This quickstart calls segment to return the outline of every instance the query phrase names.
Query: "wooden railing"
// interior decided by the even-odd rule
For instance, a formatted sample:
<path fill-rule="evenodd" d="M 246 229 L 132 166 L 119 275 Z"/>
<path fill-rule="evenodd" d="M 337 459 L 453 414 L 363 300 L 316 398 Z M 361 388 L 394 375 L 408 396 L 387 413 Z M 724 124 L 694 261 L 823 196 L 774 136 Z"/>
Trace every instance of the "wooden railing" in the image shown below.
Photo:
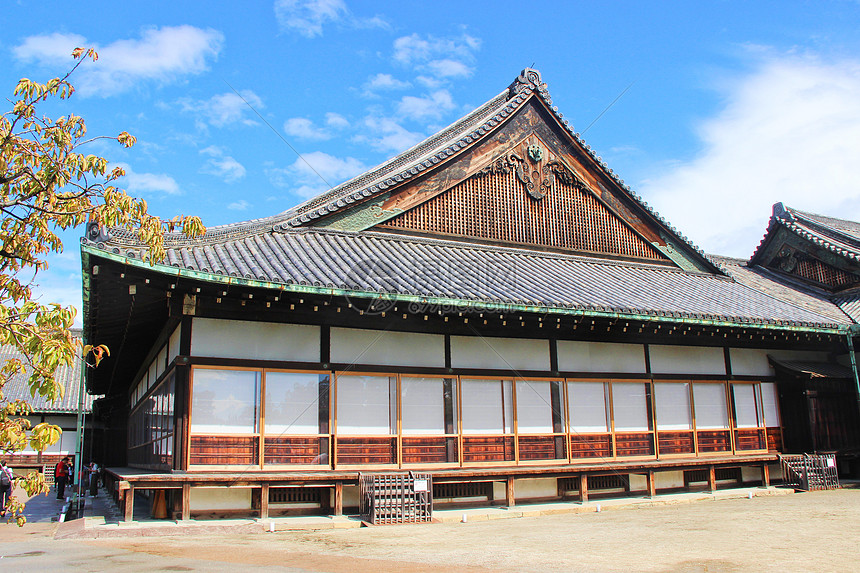
<path fill-rule="evenodd" d="M 625 432 L 584 434 L 576 433 L 481 435 L 409 435 L 335 436 L 327 434 L 292 436 L 266 436 L 262 438 L 262 460 L 260 456 L 260 435 L 191 435 L 190 462 L 191 466 L 212 465 L 313 466 L 332 467 L 332 453 L 337 465 L 362 465 L 419 466 L 530 462 L 564 463 L 600 459 L 608 460 L 627 457 L 690 456 L 780 450 L 782 443 L 781 428 L 743 428 L 739 429 L 715 429 Z M 129 463 L 171 467 L 171 455 L 155 455 L 143 448 L 129 448 Z"/>
<path fill-rule="evenodd" d="M 489 462 L 514 461 L 515 457 L 514 446 L 514 436 L 510 435 L 500 435 L 486 436 L 468 435 L 462 437 L 463 447 L 463 462 L 467 464 L 477 462 Z"/>

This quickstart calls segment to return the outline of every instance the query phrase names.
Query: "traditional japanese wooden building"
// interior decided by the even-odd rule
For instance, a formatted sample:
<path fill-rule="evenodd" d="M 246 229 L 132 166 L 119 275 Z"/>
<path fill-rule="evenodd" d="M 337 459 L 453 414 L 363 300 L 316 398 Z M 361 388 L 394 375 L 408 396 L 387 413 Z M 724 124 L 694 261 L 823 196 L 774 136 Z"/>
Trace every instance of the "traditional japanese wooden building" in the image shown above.
<path fill-rule="evenodd" d="M 785 267 L 785 247 L 800 253 L 800 213 L 775 215 L 766 239 L 750 262 L 707 256 L 650 208 L 585 144 L 554 106 L 538 71 L 526 68 L 510 86 L 465 117 L 384 164 L 286 212 L 271 217 L 210 229 L 202 240 L 168 236 L 166 260 L 153 266 L 143 262 L 141 246 L 130 234 L 95 230 L 82 240 L 86 341 L 109 344 L 112 355 L 87 377 L 88 391 L 105 395 L 96 409 L 114 437 L 104 458 L 124 488 L 171 490 L 170 505 L 181 515 L 306 509 L 336 513 L 357 505 L 358 472 L 414 470 L 432 474 L 435 503 L 470 500 L 499 503 L 616 492 L 653 492 L 722 483 L 763 483 L 798 426 L 810 427 L 788 403 L 805 364 L 839 373 L 843 390 L 857 379 L 850 357 L 855 316 L 851 294 L 857 237 L 844 257 L 835 238 L 830 250 L 807 238 L 831 273 L 819 279 Z M 799 437 L 790 445 L 806 451 L 812 449 Z M 846 424 L 856 424 L 856 411 L 846 412 Z"/>
<path fill-rule="evenodd" d="M 78 426 L 78 418 L 79 414 L 83 417 L 81 426 L 86 431 L 85 442 L 90 448 L 101 436 L 99 430 L 94 428 L 92 413 L 94 396 L 80 392 L 83 381 L 80 361 L 70 366 L 60 366 L 55 373 L 55 378 L 64 388 L 64 394 L 59 400 L 52 401 L 38 395 L 32 396 L 28 385 L 29 369 L 10 377 L 2 388 L 2 399 L 5 404 L 19 400 L 26 401 L 33 410 L 28 414 L 21 416 L 30 422 L 31 427 L 41 423 L 48 423 L 58 426 L 62 431 L 59 441 L 49 446 L 41 453 L 27 445 L 22 451 L 7 455 L 3 457 L 19 476 L 29 471 L 42 471 L 49 482 L 53 484 L 53 469 L 62 458 L 67 456 L 74 461 L 81 439 Z M 26 358 L 11 345 L 0 345 L 0 364 L 12 359 L 19 359 L 26 365 Z M 81 454 L 89 461 L 92 451 L 88 449 Z M 72 335 L 80 340 L 81 332 L 75 329 Z"/>

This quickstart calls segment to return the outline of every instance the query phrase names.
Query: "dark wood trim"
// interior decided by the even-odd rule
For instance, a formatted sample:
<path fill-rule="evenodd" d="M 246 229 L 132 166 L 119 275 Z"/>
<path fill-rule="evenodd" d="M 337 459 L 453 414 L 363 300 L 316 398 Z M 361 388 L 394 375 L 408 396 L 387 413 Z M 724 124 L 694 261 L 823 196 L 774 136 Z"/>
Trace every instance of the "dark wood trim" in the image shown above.
<path fill-rule="evenodd" d="M 173 469 L 182 471 L 187 470 L 186 462 L 187 458 L 188 436 L 188 415 L 190 408 L 189 375 L 190 367 L 182 365 L 175 368 L 176 375 L 174 386 L 175 391 L 174 404 L 174 430 Z"/>
<path fill-rule="evenodd" d="M 730 378 L 733 378 L 732 372 L 732 368 L 730 354 L 730 348 L 727 346 L 723 347 L 724 355 L 725 368 L 726 376 Z"/>
<path fill-rule="evenodd" d="M 444 334 L 444 367 L 449 370 L 452 368 L 452 362 L 451 339 L 451 334 Z"/>
<path fill-rule="evenodd" d="M 180 343 L 180 350 L 179 354 L 182 355 L 187 356 L 191 354 L 192 342 L 192 330 L 193 318 L 192 316 L 184 315 L 181 320 Z"/>
<path fill-rule="evenodd" d="M 323 366 L 330 363 L 331 349 L 331 337 L 330 326 L 326 325 L 322 325 L 320 328 L 320 362 Z"/>
<path fill-rule="evenodd" d="M 650 357 L 650 350 L 648 342 L 643 344 L 644 361 L 646 374 L 649 376 L 652 374 L 651 362 Z"/>
<path fill-rule="evenodd" d="M 557 339 L 551 338 L 553 339 L 549 339 L 549 346 L 550 368 L 550 372 L 556 373 L 559 371 L 558 360 L 558 354 Z"/>

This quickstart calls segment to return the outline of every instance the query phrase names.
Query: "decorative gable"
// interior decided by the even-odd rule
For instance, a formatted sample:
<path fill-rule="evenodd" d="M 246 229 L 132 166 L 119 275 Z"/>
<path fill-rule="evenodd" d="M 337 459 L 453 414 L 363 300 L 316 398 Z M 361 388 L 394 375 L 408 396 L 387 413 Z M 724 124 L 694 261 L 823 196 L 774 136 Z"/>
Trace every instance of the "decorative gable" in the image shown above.
<path fill-rule="evenodd" d="M 392 229 L 475 238 L 499 242 L 654 260 L 669 260 L 664 254 L 652 245 L 598 199 L 581 179 L 568 169 L 535 133 L 471 176 L 448 190 L 377 226 L 378 229 Z"/>
<path fill-rule="evenodd" d="M 465 117 L 383 165 L 285 213 L 286 218 L 272 226 L 275 231 L 304 226 L 347 232 L 380 231 L 464 238 L 480 242 L 556 250 L 596 257 L 617 258 L 676 266 L 684 270 L 720 274 L 719 270 L 707 257 L 635 195 L 579 137 L 555 107 L 537 71 L 526 68 L 509 88 Z"/>

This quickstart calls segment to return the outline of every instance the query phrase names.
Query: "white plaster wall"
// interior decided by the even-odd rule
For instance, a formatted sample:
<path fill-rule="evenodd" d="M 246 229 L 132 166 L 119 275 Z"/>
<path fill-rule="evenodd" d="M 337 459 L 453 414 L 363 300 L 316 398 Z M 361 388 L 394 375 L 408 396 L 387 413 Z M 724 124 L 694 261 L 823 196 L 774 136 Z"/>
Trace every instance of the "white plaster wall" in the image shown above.
<path fill-rule="evenodd" d="M 498 502 L 500 499 L 503 503 L 506 498 L 506 482 L 493 482 L 493 500 Z M 516 489 L 515 494 L 516 496 Z"/>
<path fill-rule="evenodd" d="M 179 354 L 180 339 L 181 329 L 181 325 L 177 326 L 171 334 L 168 341 L 168 363 L 172 362 Z"/>
<path fill-rule="evenodd" d="M 550 371 L 549 353 L 549 340 L 497 338 L 451 336 L 451 353 L 452 367 L 461 368 Z"/>
<path fill-rule="evenodd" d="M 45 422 L 51 424 L 61 427 L 70 428 L 76 428 L 76 417 L 73 413 L 69 415 L 45 415 Z M 38 423 L 39 417 L 32 418 Z"/>
<path fill-rule="evenodd" d="M 557 344 L 558 354 L 558 366 L 560 371 L 581 372 L 643 373 L 646 373 L 643 345 L 594 342 L 566 341 L 559 340 Z"/>
<path fill-rule="evenodd" d="M 669 489 L 684 488 L 685 486 L 683 471 L 669 471 L 655 472 L 654 476 L 656 488 L 659 489 Z"/>
<path fill-rule="evenodd" d="M 650 345 L 649 350 L 652 374 L 725 375 L 725 363 L 723 349 L 710 347 L 693 347 L 658 345 Z"/>
<path fill-rule="evenodd" d="M 768 464 L 769 472 L 769 477 L 772 484 L 774 480 L 779 480 L 783 479 L 782 466 L 778 463 L 774 463 L 772 464 Z"/>
<path fill-rule="evenodd" d="M 557 497 L 558 493 L 557 486 L 557 478 L 524 478 L 524 479 L 514 479 L 514 490 L 516 499 Z M 504 490 L 502 494 L 502 499 L 504 499 Z"/>
<path fill-rule="evenodd" d="M 361 329 L 331 328 L 331 361 L 337 363 L 401 366 L 444 367 L 445 363 L 444 336 L 440 335 L 371 330 Z"/>
<path fill-rule="evenodd" d="M 192 511 L 247 509 L 251 509 L 251 488 L 221 487 L 214 487 L 210 488 L 202 487 L 192 487 L 190 491 L 190 507 Z"/>
<path fill-rule="evenodd" d="M 801 351 L 781 349 L 765 349 L 731 348 L 730 353 L 732 372 L 735 375 L 766 376 L 774 376 L 775 372 L 768 360 L 768 355 L 772 356 L 777 359 L 788 360 L 827 361 L 828 357 L 827 352 L 809 351 Z"/>
<path fill-rule="evenodd" d="M 343 485 L 343 507 L 358 507 L 360 504 L 360 490 L 358 486 Z"/>
<path fill-rule="evenodd" d="M 629 482 L 631 491 L 647 491 L 647 481 L 646 476 L 637 474 L 629 474 Z"/>
<path fill-rule="evenodd" d="M 774 371 L 768 361 L 767 357 L 768 351 L 763 349 L 731 348 L 730 353 L 731 367 L 733 375 L 766 376 L 774 376 Z"/>
<path fill-rule="evenodd" d="M 760 482 L 762 478 L 762 475 L 760 467 L 755 467 L 745 466 L 741 468 L 742 480 L 744 482 Z"/>
<path fill-rule="evenodd" d="M 320 328 L 316 326 L 200 318 L 195 317 L 193 321 L 191 355 L 244 359 L 282 360 L 316 362 L 320 360 Z"/>

